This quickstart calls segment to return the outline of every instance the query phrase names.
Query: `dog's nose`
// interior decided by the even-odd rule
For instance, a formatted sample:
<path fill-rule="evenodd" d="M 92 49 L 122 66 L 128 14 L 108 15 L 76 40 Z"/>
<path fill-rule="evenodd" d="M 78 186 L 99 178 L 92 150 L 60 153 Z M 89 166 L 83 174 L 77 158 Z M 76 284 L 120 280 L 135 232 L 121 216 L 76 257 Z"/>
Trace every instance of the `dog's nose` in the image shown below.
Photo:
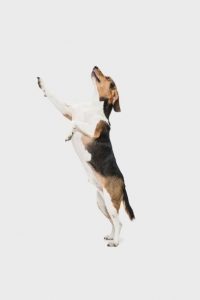
<path fill-rule="evenodd" d="M 98 69 L 97 65 L 96 67 L 95 65 L 93 69 Z"/>

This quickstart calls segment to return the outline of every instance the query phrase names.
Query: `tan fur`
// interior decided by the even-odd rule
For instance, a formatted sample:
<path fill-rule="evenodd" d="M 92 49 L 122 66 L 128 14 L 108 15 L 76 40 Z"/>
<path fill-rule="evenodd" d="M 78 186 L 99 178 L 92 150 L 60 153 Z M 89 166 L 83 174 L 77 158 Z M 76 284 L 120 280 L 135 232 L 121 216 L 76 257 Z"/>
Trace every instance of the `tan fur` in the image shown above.
<path fill-rule="evenodd" d="M 65 113 L 64 115 L 67 119 L 72 120 L 72 116 L 69 114 Z"/>
<path fill-rule="evenodd" d="M 117 212 L 118 212 L 120 207 L 123 193 L 123 189 L 124 183 L 122 179 L 114 176 L 109 176 L 111 177 L 105 177 L 104 182 L 104 188 L 106 189 L 110 196 L 114 207 L 116 208 Z"/>
<path fill-rule="evenodd" d="M 113 89 L 110 88 L 111 81 L 112 82 L 114 83 L 112 79 L 110 77 L 104 76 L 100 69 L 94 69 L 93 71 L 95 74 L 100 80 L 100 82 L 96 81 L 96 83 L 98 91 L 100 98 L 107 98 L 110 104 L 112 104 L 116 109 L 114 110 L 119 111 L 120 111 L 119 96 L 116 86 L 115 85 Z"/>
<path fill-rule="evenodd" d="M 124 183 L 122 179 L 115 176 L 109 176 L 105 177 L 95 171 L 95 169 L 90 166 L 96 178 L 102 189 L 106 189 L 106 190 L 109 194 L 114 207 L 115 207 L 118 213 L 119 210 L 123 193 L 123 189 Z M 93 139 L 89 137 L 84 135 L 82 137 L 82 141 L 85 147 L 94 141 L 94 139 L 99 138 L 102 132 L 108 124 L 105 121 L 101 120 L 97 125 L 95 131 Z"/>
<path fill-rule="evenodd" d="M 124 183 L 122 179 L 115 176 L 109 176 L 105 177 L 100 174 L 97 172 L 91 167 L 96 178 L 102 189 L 106 189 L 106 190 L 109 194 L 114 207 L 115 207 L 118 213 L 121 204 L 123 193 L 123 191 Z"/>
<path fill-rule="evenodd" d="M 84 135 L 83 134 L 81 138 L 83 143 L 85 147 L 85 149 L 87 145 L 93 141 L 93 137 L 92 139 L 91 137 Z"/>
<path fill-rule="evenodd" d="M 97 125 L 95 130 L 94 137 L 95 139 L 99 138 L 102 132 L 106 129 L 107 125 L 107 123 L 105 121 L 101 120 L 100 120 Z"/>
<path fill-rule="evenodd" d="M 105 121 L 101 120 L 97 123 L 95 130 L 94 135 L 92 138 L 88 136 L 84 135 L 82 135 L 82 139 L 81 137 L 83 143 L 85 147 L 90 143 L 92 143 L 94 140 L 95 139 L 99 138 L 101 134 L 105 129 L 107 125 L 107 123 Z"/>

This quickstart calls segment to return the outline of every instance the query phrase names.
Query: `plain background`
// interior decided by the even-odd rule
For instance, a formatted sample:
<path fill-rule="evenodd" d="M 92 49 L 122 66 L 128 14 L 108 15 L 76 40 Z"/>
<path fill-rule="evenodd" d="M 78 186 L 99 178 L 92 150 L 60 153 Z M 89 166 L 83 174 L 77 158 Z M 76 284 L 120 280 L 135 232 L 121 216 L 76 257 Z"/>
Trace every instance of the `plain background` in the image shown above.
<path fill-rule="evenodd" d="M 0 10 L 1 36 L 0 58 L 1 88 L 0 131 L 1 158 L 0 165 L 1 179 L 0 202 L 0 296 L 1 300 L 116 299 L 159 300 L 200 299 L 199 284 L 199 261 L 200 197 L 199 186 L 200 175 L 199 116 L 200 84 L 199 1 L 36 1 L 2 1 Z M 121 113 L 113 113 L 111 117 L 112 128 L 111 137 L 117 161 L 125 177 L 130 201 L 137 218 L 132 224 L 122 209 L 121 216 L 123 227 L 120 247 L 109 249 L 102 237 L 110 231 L 110 225 L 96 207 L 95 191 L 88 182 L 83 169 L 70 143 L 64 143 L 69 127 L 68 123 L 42 95 L 36 84 L 36 76 L 41 76 L 49 87 L 59 98 L 70 102 L 87 100 L 92 91 L 90 73 L 95 64 L 115 80 L 120 94 Z"/>

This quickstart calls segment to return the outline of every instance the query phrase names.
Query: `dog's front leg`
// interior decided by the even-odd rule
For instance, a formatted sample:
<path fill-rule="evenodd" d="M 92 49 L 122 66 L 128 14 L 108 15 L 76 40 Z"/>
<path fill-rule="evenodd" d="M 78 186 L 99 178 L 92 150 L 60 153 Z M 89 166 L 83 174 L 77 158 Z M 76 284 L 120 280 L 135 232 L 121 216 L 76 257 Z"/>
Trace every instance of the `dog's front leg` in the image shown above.
<path fill-rule="evenodd" d="M 45 97 L 47 97 L 51 102 L 64 116 L 70 120 L 72 120 L 72 106 L 71 106 L 59 101 L 58 99 L 47 90 L 41 78 L 39 77 L 37 77 L 39 87 L 40 87 L 43 92 Z"/>
<path fill-rule="evenodd" d="M 75 120 L 71 122 L 71 129 L 70 133 L 65 140 L 66 141 L 72 140 L 71 139 L 72 137 L 75 132 L 77 131 L 81 133 L 86 136 L 90 137 L 91 138 L 95 138 L 95 133 L 96 123 L 95 125 L 91 124 L 90 126 L 90 124 L 86 122 L 78 121 Z"/>
<path fill-rule="evenodd" d="M 76 130 L 76 127 L 74 121 L 70 122 L 71 124 L 70 123 L 71 129 L 69 130 L 69 134 L 68 132 L 66 139 L 65 137 L 65 142 L 70 141 L 72 138 Z"/>

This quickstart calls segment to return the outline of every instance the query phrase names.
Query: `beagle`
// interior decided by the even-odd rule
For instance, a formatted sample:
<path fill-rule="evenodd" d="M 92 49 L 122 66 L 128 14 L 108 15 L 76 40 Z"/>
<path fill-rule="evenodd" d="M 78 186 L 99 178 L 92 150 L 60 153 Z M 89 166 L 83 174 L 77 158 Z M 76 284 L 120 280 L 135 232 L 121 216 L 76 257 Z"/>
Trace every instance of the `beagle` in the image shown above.
<path fill-rule="evenodd" d="M 110 131 L 110 123 L 109 118 L 112 110 L 119 112 L 121 111 L 120 107 L 118 91 L 114 82 L 111 78 L 104 75 L 99 68 L 95 66 L 92 71 L 91 75 L 96 91 L 96 95 L 91 102 L 84 104 L 71 105 L 60 102 L 48 91 L 40 77 L 38 77 L 38 84 L 44 94 L 66 118 L 70 120 L 71 127 L 70 132 L 66 138 L 66 141 L 71 140 L 75 150 L 81 161 L 88 175 L 90 182 L 95 185 L 97 192 L 97 203 L 100 210 L 108 219 L 112 226 L 112 230 L 111 234 L 107 235 L 104 239 L 109 241 L 107 246 L 114 247 L 118 246 L 119 242 L 119 237 L 122 225 L 119 219 L 119 211 L 121 203 L 123 201 L 127 214 L 132 221 L 135 217 L 129 202 L 125 186 L 124 178 L 116 162 L 109 135 Z"/>

